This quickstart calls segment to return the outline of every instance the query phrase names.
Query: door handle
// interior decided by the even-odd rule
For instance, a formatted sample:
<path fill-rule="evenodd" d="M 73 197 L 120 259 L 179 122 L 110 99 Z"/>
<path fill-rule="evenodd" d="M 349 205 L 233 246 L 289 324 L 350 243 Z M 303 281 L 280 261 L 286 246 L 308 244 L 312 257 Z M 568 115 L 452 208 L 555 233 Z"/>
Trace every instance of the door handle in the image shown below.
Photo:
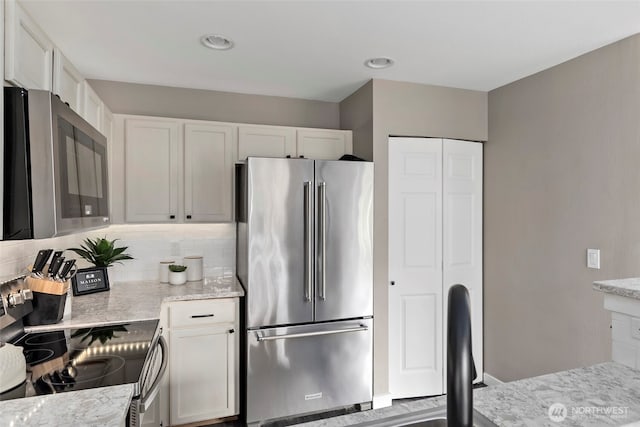
<path fill-rule="evenodd" d="M 359 325 L 361 326 L 355 327 L 323 331 L 318 331 L 302 333 L 286 334 L 281 335 L 265 336 L 260 333 L 261 332 L 256 332 L 256 340 L 259 342 L 266 341 L 270 341 L 282 339 L 287 339 L 308 337 L 315 336 L 328 335 L 344 333 L 366 331 L 368 330 L 368 326 L 364 325 Z"/>
<path fill-rule="evenodd" d="M 308 181 L 304 183 L 304 265 L 304 290 L 305 300 L 310 303 L 311 299 L 313 277 L 313 240 L 312 235 L 313 231 L 312 214 L 312 181 Z"/>
<path fill-rule="evenodd" d="M 160 334 L 157 346 L 158 345 L 162 352 L 161 366 L 157 375 L 149 389 L 149 391 L 143 396 L 141 396 L 140 402 L 140 406 L 139 410 L 141 413 L 145 413 L 151 403 L 155 398 L 160 386 L 160 383 L 164 375 L 167 368 L 168 356 L 168 350 L 166 342 L 163 336 Z M 141 390 L 141 394 L 145 391 Z"/>
<path fill-rule="evenodd" d="M 325 276 L 326 266 L 326 192 L 326 182 L 321 182 L 318 186 L 318 239 L 319 261 L 318 275 L 319 287 L 319 298 L 326 301 L 326 280 Z"/>

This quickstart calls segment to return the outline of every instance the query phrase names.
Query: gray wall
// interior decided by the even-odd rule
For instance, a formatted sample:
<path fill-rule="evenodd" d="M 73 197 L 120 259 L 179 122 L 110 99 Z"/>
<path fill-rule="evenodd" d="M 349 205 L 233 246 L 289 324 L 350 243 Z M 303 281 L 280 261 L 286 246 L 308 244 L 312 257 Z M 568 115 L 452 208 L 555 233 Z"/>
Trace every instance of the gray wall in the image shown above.
<path fill-rule="evenodd" d="M 603 361 L 610 360 L 610 316 L 604 311 L 602 294 L 592 291 L 593 280 L 640 276 L 640 39 L 637 35 L 490 92 L 489 97 L 489 139 L 484 152 L 485 171 L 484 254 L 485 371 L 503 380 L 512 380 Z M 600 248 L 602 269 L 594 270 L 586 268 L 586 248 Z"/>
<path fill-rule="evenodd" d="M 340 123 L 341 129 L 352 130 L 353 152 L 356 156 L 369 160 L 373 160 L 373 81 L 371 80 L 351 95 L 340 102 L 339 106 L 340 110 Z"/>
<path fill-rule="evenodd" d="M 229 122 L 338 129 L 340 124 L 339 104 L 328 102 L 270 96 L 244 94 L 119 82 L 99 80 L 89 80 L 90 85 L 114 113 Z"/>
<path fill-rule="evenodd" d="M 388 321 L 388 143 L 389 135 L 440 137 L 473 140 L 487 140 L 487 93 L 483 92 L 383 80 L 373 80 L 373 157 L 375 165 L 374 238 L 374 315 L 375 319 L 374 338 L 374 395 L 386 394 L 389 390 L 388 347 L 389 338 Z"/>

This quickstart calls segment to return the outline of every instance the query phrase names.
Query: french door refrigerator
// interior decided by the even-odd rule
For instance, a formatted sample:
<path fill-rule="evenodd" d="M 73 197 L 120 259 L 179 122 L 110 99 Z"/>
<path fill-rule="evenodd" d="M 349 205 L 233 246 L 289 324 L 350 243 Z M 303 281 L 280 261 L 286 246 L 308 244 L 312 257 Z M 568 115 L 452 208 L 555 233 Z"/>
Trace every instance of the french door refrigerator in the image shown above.
<path fill-rule="evenodd" d="M 237 274 L 246 291 L 245 329 L 246 337 L 244 402 L 247 425 L 254 425 L 274 419 L 372 401 L 373 271 L 373 163 L 365 162 L 250 157 L 236 169 L 237 195 Z"/>

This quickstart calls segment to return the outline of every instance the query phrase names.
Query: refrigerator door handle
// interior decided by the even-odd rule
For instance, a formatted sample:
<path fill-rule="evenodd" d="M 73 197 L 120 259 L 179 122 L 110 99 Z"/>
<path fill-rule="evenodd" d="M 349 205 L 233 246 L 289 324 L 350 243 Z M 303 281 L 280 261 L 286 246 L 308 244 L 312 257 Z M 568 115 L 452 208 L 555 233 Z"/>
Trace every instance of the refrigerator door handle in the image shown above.
<path fill-rule="evenodd" d="M 307 302 L 311 301 L 311 297 L 313 281 L 313 240 L 312 236 L 313 230 L 312 213 L 312 182 L 307 180 L 304 184 L 304 264 L 305 262 L 304 271 L 305 299 Z"/>
<path fill-rule="evenodd" d="M 326 182 L 321 182 L 318 186 L 318 239 L 319 261 L 318 275 L 319 289 L 319 298 L 326 301 L 326 282 L 325 278 L 326 260 L 326 195 L 325 197 L 326 189 Z"/>
<path fill-rule="evenodd" d="M 336 334 L 353 332 L 368 331 L 368 326 L 361 324 L 360 326 L 356 327 L 340 329 L 322 331 L 318 331 L 302 333 L 285 334 L 281 335 L 265 336 L 260 333 L 262 332 L 256 332 L 256 340 L 259 342 L 266 341 L 270 341 L 282 339 L 302 338 L 306 337 L 315 336 Z"/>

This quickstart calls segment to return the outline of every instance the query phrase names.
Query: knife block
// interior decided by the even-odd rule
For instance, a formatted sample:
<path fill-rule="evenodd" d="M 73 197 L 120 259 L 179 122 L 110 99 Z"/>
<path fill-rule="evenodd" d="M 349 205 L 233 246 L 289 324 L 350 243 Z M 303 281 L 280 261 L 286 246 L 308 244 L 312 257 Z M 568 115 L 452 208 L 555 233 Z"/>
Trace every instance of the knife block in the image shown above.
<path fill-rule="evenodd" d="M 32 326 L 51 324 L 57 323 L 63 318 L 67 294 L 70 286 L 70 281 L 61 282 L 42 278 L 28 277 L 24 280 L 33 294 L 33 311 L 23 319 L 25 325 Z"/>

